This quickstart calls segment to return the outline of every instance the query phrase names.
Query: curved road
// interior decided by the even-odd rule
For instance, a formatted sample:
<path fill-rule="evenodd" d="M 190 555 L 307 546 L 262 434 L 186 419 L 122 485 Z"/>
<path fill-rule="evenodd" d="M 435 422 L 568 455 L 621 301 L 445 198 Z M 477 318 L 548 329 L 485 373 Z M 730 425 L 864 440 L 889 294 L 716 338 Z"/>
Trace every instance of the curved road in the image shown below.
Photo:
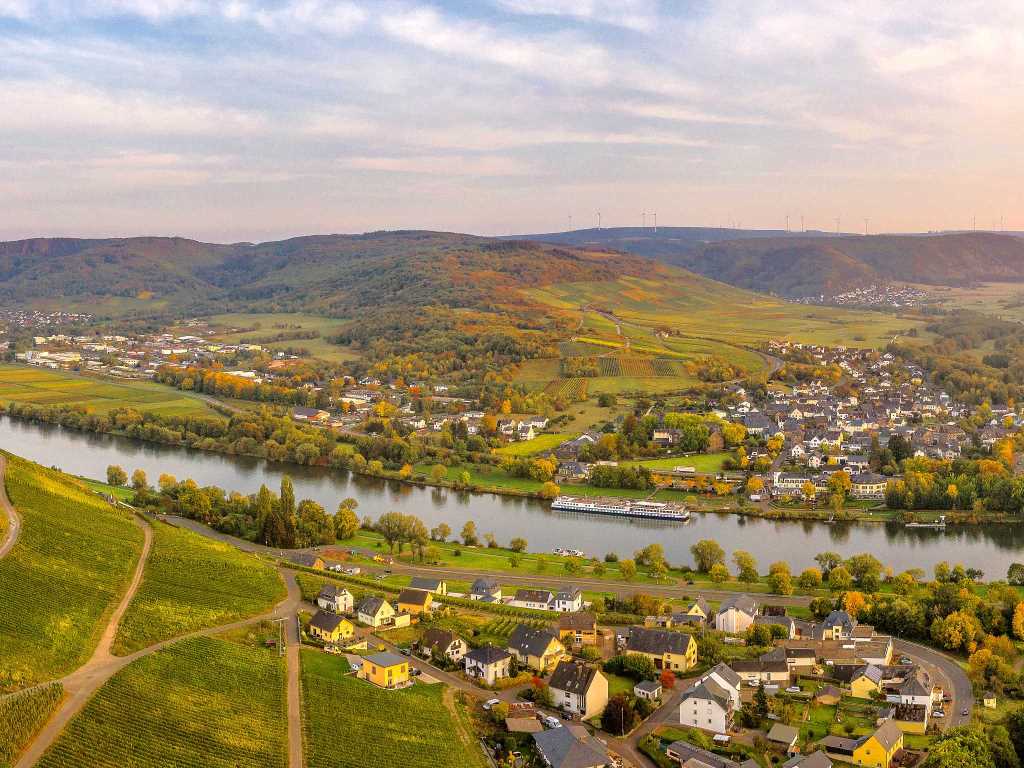
<path fill-rule="evenodd" d="M 933 680 L 941 681 L 944 688 L 952 697 L 952 701 L 946 708 L 945 727 L 950 728 L 969 723 L 975 702 L 971 683 L 965 672 L 955 659 L 940 651 L 921 644 L 901 639 L 894 639 L 894 650 L 897 655 L 907 655 L 916 661 L 932 676 Z M 965 709 L 969 712 L 966 717 L 960 713 Z"/>
<path fill-rule="evenodd" d="M 4 539 L 0 544 L 0 558 L 5 557 L 17 541 L 21 528 L 21 518 L 7 497 L 4 480 L 6 473 L 6 457 L 0 454 L 0 506 L 5 514 L 8 523 Z"/>

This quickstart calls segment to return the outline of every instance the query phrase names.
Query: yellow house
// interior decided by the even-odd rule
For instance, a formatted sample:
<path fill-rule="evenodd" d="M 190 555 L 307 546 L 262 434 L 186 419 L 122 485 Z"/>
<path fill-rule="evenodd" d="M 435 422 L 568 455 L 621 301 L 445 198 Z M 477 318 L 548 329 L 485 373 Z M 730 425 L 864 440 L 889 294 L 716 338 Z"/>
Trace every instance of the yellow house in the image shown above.
<path fill-rule="evenodd" d="M 579 611 L 560 614 L 559 619 L 559 639 L 563 644 L 583 646 L 588 645 L 596 645 L 598 641 L 597 623 L 595 613 Z"/>
<path fill-rule="evenodd" d="M 698 596 L 686 609 L 683 613 L 690 616 L 698 616 L 706 621 L 710 615 L 710 607 L 702 596 Z"/>
<path fill-rule="evenodd" d="M 336 643 L 354 636 L 354 627 L 351 622 L 341 616 L 325 611 L 318 611 L 310 621 L 309 630 L 311 636 L 321 640 L 326 643 Z"/>
<path fill-rule="evenodd" d="M 873 693 L 878 693 L 881 689 L 882 672 L 879 668 L 872 665 L 867 665 L 857 671 L 851 679 L 850 686 L 852 695 L 857 698 L 870 699 Z"/>
<path fill-rule="evenodd" d="M 657 670 L 667 669 L 678 672 L 685 672 L 697 664 L 697 644 L 693 636 L 685 633 L 637 627 L 632 627 L 626 649 L 627 654 L 635 654 L 644 655 L 652 659 Z"/>
<path fill-rule="evenodd" d="M 518 662 L 538 672 L 546 672 L 554 668 L 565 654 L 565 648 L 561 641 L 556 636 L 546 629 L 539 629 L 520 624 L 513 631 L 509 639 L 507 649 L 510 654 L 516 658 Z"/>
<path fill-rule="evenodd" d="M 889 768 L 894 755 L 903 747 L 903 733 L 897 725 L 891 721 L 887 721 L 871 735 L 865 739 L 853 750 L 853 762 L 858 765 L 868 766 L 872 768 Z"/>
<path fill-rule="evenodd" d="M 378 629 L 385 629 L 409 626 L 412 616 L 407 612 L 396 612 L 393 606 L 381 597 L 372 596 L 364 599 L 359 605 L 356 610 L 358 621 L 363 624 Z"/>
<path fill-rule="evenodd" d="M 432 603 L 432 593 L 424 590 L 408 588 L 402 591 L 399 595 L 397 603 L 399 612 L 404 612 L 414 616 L 430 612 Z"/>
<path fill-rule="evenodd" d="M 394 688 L 409 682 L 409 664 L 406 658 L 390 652 L 382 652 L 364 658 L 359 676 L 382 688 Z"/>
<path fill-rule="evenodd" d="M 919 704 L 897 704 L 894 708 L 892 720 L 903 733 L 923 735 L 927 732 L 929 717 L 929 710 L 927 706 Z"/>

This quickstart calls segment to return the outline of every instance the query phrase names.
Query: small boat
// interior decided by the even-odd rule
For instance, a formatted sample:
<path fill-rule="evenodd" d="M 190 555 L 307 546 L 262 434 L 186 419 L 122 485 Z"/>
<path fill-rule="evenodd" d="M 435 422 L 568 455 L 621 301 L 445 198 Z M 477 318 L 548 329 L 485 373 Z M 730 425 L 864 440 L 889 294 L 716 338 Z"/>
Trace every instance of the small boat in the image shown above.
<path fill-rule="evenodd" d="M 914 522 L 906 523 L 904 527 L 911 528 L 922 528 L 945 529 L 946 527 L 945 515 L 941 515 L 938 521 L 934 522 Z"/>

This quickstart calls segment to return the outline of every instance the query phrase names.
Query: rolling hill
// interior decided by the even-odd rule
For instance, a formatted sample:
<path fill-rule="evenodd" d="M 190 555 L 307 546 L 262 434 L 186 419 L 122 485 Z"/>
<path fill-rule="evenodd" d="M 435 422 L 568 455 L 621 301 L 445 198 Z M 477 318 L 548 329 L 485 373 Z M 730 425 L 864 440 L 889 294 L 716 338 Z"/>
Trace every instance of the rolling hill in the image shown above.
<path fill-rule="evenodd" d="M 791 297 L 835 294 L 852 286 L 872 283 L 905 282 L 941 285 L 960 285 L 989 281 L 1024 281 L 1024 239 L 1011 234 L 975 232 L 928 235 L 828 235 L 820 232 L 793 234 L 775 231 L 680 228 L 641 229 L 626 228 L 524 236 L 546 242 L 568 243 L 582 247 L 611 247 L 672 264 L 735 286 Z"/>

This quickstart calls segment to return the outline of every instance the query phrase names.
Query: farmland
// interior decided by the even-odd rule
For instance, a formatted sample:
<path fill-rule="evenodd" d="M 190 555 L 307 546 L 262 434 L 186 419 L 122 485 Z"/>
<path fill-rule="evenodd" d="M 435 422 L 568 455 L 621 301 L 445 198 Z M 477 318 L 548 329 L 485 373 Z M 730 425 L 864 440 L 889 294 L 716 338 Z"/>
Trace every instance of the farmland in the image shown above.
<path fill-rule="evenodd" d="M 154 768 L 171 765 L 184 768 L 282 768 L 286 765 L 285 686 L 284 662 L 274 652 L 213 638 L 201 637 L 183 641 L 134 662 L 111 678 L 79 713 L 39 763 L 40 768 Z"/>
<path fill-rule="evenodd" d="M 671 470 L 679 466 L 693 467 L 696 471 L 709 473 L 721 471 L 724 461 L 731 455 L 727 453 L 713 453 L 709 454 L 696 454 L 658 459 L 622 462 L 626 465 L 642 465 L 650 469 Z"/>
<path fill-rule="evenodd" d="M 461 732 L 454 713 L 444 703 L 445 690 L 441 685 L 419 685 L 399 691 L 383 691 L 348 674 L 348 664 L 343 658 L 331 657 L 314 651 L 302 650 L 302 682 L 306 761 L 308 768 L 388 768 L 397 764 L 409 768 L 470 768 L 484 766 L 483 758 L 474 742 Z"/>
<path fill-rule="evenodd" d="M 108 615 L 127 586 L 141 551 L 144 533 L 130 518 L 84 490 L 65 476 L 9 455 L 5 480 L 8 496 L 20 512 L 24 522 L 17 544 L 0 563 L 0 592 L 3 596 L 4 610 L 0 611 L 0 645 L 3 649 L 4 665 L 0 673 L 0 690 L 16 689 L 58 677 L 85 662 L 98 640 Z"/>
<path fill-rule="evenodd" d="M 157 642 L 200 629 L 221 625 L 269 610 L 286 593 L 279 576 L 271 565 L 233 547 L 159 521 L 153 521 L 154 543 L 144 569 L 143 580 L 119 627 L 113 652 L 124 655 Z"/>
<path fill-rule="evenodd" d="M 493 452 L 505 456 L 527 456 L 552 450 L 566 440 L 570 439 L 571 435 L 563 433 L 543 434 L 531 440 L 511 443 Z"/>
<path fill-rule="evenodd" d="M 127 407 L 168 416 L 208 415 L 212 413 L 202 399 L 149 381 L 115 381 L 71 372 L 4 364 L 0 364 L 0 405 L 12 402 L 42 406 L 78 406 L 97 413 L 105 413 L 115 408 Z"/>
<path fill-rule="evenodd" d="M 53 683 L 17 693 L 0 699 L 0 723 L 4 724 L 0 732 L 0 766 L 5 766 L 13 762 L 14 758 L 46 721 L 63 697 L 63 686 L 59 683 Z"/>
<path fill-rule="evenodd" d="M 348 321 L 297 313 L 261 314 L 248 314 L 240 313 L 214 316 L 206 319 L 211 325 L 222 330 L 215 339 L 228 343 L 259 343 L 270 350 L 281 350 L 289 348 L 304 348 L 314 357 L 331 362 L 343 362 L 356 359 L 357 355 L 346 348 L 327 341 L 331 337 L 337 335 Z M 278 341 L 258 341 L 277 334 L 290 331 L 311 331 L 320 334 L 314 338 L 302 338 Z M 239 333 L 233 329 L 254 329 Z"/>

